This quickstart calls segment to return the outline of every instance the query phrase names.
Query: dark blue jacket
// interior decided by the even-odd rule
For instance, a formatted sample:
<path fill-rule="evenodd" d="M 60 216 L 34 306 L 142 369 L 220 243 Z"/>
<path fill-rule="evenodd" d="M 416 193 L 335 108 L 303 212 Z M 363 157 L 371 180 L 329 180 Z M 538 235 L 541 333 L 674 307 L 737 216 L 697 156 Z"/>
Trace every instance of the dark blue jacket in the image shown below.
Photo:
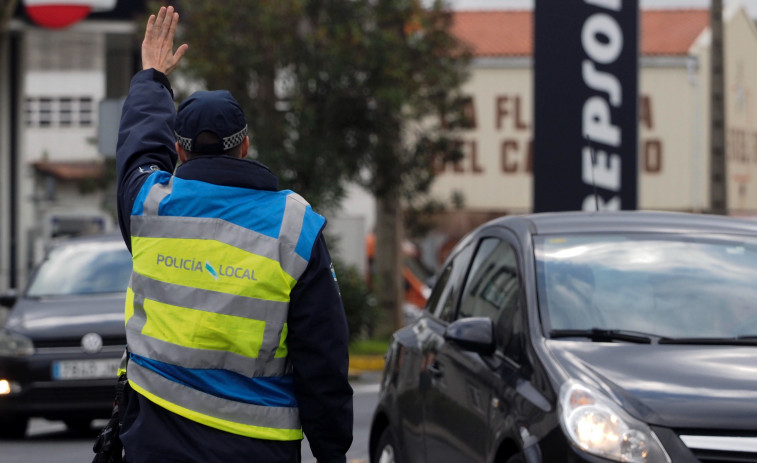
<path fill-rule="evenodd" d="M 294 368 L 294 384 L 303 430 L 319 463 L 344 463 L 352 440 L 352 390 L 347 380 L 348 360 L 347 344 L 348 334 L 345 313 L 331 267 L 331 260 L 322 233 L 318 234 L 307 269 L 291 293 L 288 323 L 288 352 Z M 135 199 L 146 178 L 155 170 L 164 170 L 184 179 L 261 190 L 278 190 L 278 181 L 268 168 L 256 161 L 219 156 L 204 156 L 187 162 L 176 168 L 177 158 L 173 128 L 176 111 L 169 81 L 164 74 L 152 69 L 136 73 L 123 108 L 117 151 L 119 224 L 126 244 L 130 248 L 130 216 Z M 231 463 L 238 462 L 287 463 L 300 461 L 300 442 L 279 442 L 248 438 L 210 428 L 172 413 L 132 391 L 129 395 L 121 436 L 129 463 L 152 462 L 176 462 Z"/>

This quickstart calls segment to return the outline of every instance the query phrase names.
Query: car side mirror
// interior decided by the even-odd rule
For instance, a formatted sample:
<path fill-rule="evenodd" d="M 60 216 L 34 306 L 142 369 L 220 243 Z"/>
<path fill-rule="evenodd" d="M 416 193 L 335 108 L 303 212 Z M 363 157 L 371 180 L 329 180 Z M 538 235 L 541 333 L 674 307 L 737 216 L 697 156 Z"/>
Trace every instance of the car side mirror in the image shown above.
<path fill-rule="evenodd" d="M 11 307 L 14 305 L 18 297 L 17 293 L 15 289 L 10 289 L 0 294 L 0 306 Z"/>
<path fill-rule="evenodd" d="M 495 345 L 493 324 L 491 319 L 486 317 L 472 317 L 457 320 L 449 325 L 444 333 L 445 340 L 453 342 L 466 350 L 478 353 L 482 355 L 489 355 L 493 353 L 495 349 Z"/>

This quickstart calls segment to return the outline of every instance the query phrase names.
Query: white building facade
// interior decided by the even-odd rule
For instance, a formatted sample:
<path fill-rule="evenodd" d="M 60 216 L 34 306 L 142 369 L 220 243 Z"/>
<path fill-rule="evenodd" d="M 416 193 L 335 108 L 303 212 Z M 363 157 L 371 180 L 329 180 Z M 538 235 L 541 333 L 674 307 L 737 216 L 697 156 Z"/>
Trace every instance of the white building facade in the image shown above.
<path fill-rule="evenodd" d="M 475 55 L 471 78 L 464 88 L 471 97 L 472 129 L 465 131 L 464 160 L 440 167 L 433 191 L 438 198 L 447 199 L 454 193 L 463 194 L 466 211 L 500 214 L 531 212 L 533 191 L 532 170 L 534 155 L 532 147 L 533 91 L 531 45 L 509 44 L 505 31 L 520 30 L 530 37 L 531 13 L 514 11 L 457 12 L 456 29 L 473 47 Z M 642 13 L 642 34 L 640 78 L 639 208 L 699 212 L 709 209 L 709 19 L 707 10 L 649 10 Z M 757 215 L 757 28 L 742 8 L 731 8 L 725 15 L 726 104 L 728 169 L 728 210 L 733 215 Z M 481 13 L 500 18 L 495 30 L 482 30 Z M 490 32 L 501 36 L 500 47 L 492 50 Z"/>

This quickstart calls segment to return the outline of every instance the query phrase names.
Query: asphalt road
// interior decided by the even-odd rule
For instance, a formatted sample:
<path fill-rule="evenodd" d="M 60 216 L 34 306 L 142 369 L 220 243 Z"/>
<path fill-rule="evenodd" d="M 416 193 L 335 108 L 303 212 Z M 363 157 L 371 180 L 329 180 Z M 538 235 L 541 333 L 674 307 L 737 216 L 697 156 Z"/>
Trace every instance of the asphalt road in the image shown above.
<path fill-rule="evenodd" d="M 0 440 L 0 463 L 77 463 L 90 462 L 93 456 L 92 446 L 98 431 L 96 427 L 104 425 L 106 420 L 94 421 L 92 430 L 80 432 L 69 431 L 62 422 L 55 422 L 39 419 L 32 419 L 24 440 Z M 371 417 L 378 398 L 378 376 L 369 372 L 353 382 L 355 420 L 354 418 L 353 444 L 348 454 L 348 463 L 368 463 L 368 440 Z M 315 463 L 315 459 L 310 452 L 308 443 L 304 441 L 302 448 L 303 463 Z"/>

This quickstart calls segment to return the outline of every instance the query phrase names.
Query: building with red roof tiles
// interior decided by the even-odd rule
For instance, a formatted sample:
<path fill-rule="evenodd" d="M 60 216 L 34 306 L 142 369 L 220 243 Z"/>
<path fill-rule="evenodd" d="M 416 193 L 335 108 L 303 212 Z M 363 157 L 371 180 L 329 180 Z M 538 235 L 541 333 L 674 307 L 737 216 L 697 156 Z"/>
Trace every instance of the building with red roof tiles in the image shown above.
<path fill-rule="evenodd" d="M 449 234 L 463 233 L 469 227 L 494 215 L 531 212 L 532 206 L 532 170 L 534 161 L 532 143 L 533 95 L 532 55 L 533 51 L 533 15 L 531 11 L 459 11 L 454 14 L 453 32 L 470 46 L 473 56 L 471 77 L 465 87 L 469 100 L 470 129 L 463 131 L 465 157 L 456 163 L 436 166 L 438 174 L 432 191 L 438 199 L 447 200 L 455 195 L 464 197 L 465 211 L 450 213 L 465 216 L 441 221 Z M 709 11 L 704 9 L 676 9 L 672 10 L 645 10 L 640 14 L 639 141 L 639 208 L 684 211 L 704 211 L 708 209 L 709 195 Z M 728 210 L 733 215 L 757 215 L 757 29 L 742 7 L 733 7 L 724 13 L 728 183 Z"/>

